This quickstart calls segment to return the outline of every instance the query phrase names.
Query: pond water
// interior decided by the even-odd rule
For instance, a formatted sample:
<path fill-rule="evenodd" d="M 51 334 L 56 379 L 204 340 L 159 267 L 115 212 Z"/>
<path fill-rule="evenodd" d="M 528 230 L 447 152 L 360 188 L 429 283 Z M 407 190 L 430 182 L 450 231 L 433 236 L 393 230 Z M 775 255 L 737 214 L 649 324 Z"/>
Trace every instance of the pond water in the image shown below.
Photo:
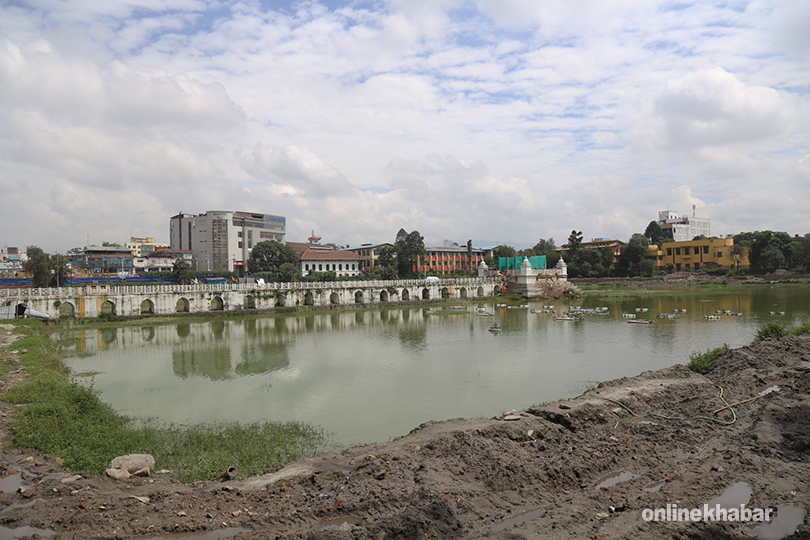
<path fill-rule="evenodd" d="M 202 322 L 179 321 L 171 325 L 64 331 L 56 338 L 67 348 L 67 363 L 79 381 L 92 385 L 114 409 L 131 417 L 153 417 L 180 424 L 214 421 L 303 421 L 331 431 L 338 446 L 385 441 L 404 434 L 425 421 L 464 417 L 489 417 L 541 403 L 575 396 L 602 381 L 688 362 L 689 355 L 727 344 L 733 348 L 751 343 L 759 326 L 771 321 L 789 324 L 806 320 L 810 310 L 810 287 L 758 287 L 717 293 L 688 292 L 611 301 L 592 296 L 577 300 L 528 302 L 527 307 L 496 306 L 493 302 L 464 304 L 463 309 L 443 309 L 432 304 Z M 572 305 L 609 308 L 606 315 L 586 315 L 582 321 L 556 321 L 551 314 L 530 312 L 552 303 L 559 314 Z M 655 320 L 655 324 L 629 324 L 624 312 Z M 671 313 L 676 309 L 686 309 L 677 319 L 657 319 L 657 313 Z M 719 310 L 729 310 L 736 315 L 722 314 L 718 320 L 705 319 Z M 500 334 L 488 331 L 495 320 L 502 326 Z M 495 316 L 477 316 L 478 307 L 491 311 Z"/>

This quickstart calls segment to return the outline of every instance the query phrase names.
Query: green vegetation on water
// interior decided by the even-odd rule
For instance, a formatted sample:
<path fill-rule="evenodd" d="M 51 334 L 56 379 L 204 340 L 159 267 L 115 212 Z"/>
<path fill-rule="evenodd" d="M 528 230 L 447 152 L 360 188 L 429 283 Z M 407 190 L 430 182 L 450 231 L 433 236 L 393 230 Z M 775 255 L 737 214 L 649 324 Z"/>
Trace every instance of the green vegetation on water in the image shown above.
<path fill-rule="evenodd" d="M 241 476 L 247 476 L 309 455 L 328 446 L 328 438 L 322 429 L 295 422 L 279 423 L 271 422 L 250 424 L 222 423 L 187 426 L 167 425 L 148 420 L 131 419 L 118 414 L 100 400 L 95 391 L 72 381 L 63 366 L 54 345 L 49 341 L 43 325 L 34 321 L 26 321 L 17 329 L 28 336 L 12 345 L 15 350 L 26 350 L 22 357 L 26 369 L 37 377 L 4 393 L 1 398 L 6 402 L 26 405 L 14 418 L 12 446 L 22 448 L 30 448 L 62 458 L 66 467 L 74 471 L 102 475 L 113 457 L 131 453 L 148 453 L 155 457 L 158 469 L 170 470 L 173 477 L 184 482 L 212 479 L 231 466 L 237 467 Z"/>

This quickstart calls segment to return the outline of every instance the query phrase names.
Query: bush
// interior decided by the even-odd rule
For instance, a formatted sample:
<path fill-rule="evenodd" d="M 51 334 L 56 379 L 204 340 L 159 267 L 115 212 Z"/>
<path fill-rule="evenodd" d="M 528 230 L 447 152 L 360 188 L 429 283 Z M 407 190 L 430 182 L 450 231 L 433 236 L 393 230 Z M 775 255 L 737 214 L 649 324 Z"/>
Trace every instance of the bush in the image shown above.
<path fill-rule="evenodd" d="M 716 348 L 703 353 L 692 353 L 690 356 L 690 361 L 687 365 L 687 368 L 696 373 L 704 374 L 708 372 L 713 368 L 716 361 L 719 357 L 726 353 L 729 349 L 728 345 L 724 344 L 722 347 Z"/>
<path fill-rule="evenodd" d="M 756 333 L 756 341 L 761 341 L 765 339 L 778 339 L 790 334 L 789 330 L 779 323 L 773 322 L 765 325 L 759 328 Z"/>

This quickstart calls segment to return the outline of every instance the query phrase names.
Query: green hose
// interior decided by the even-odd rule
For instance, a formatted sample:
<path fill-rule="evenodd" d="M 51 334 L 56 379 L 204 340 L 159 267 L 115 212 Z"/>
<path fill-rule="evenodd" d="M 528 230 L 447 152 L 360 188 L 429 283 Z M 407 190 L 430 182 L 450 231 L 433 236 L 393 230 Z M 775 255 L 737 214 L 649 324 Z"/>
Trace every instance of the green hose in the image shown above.
<path fill-rule="evenodd" d="M 601 399 L 617 404 L 634 416 L 639 418 L 650 417 L 672 420 L 706 420 L 718 423 L 722 425 L 733 425 L 736 421 L 736 414 L 733 408 L 729 407 L 729 408 L 734 418 L 730 421 L 725 421 L 718 419 L 704 416 L 686 417 L 678 417 L 662 415 L 657 413 L 650 413 L 642 415 L 636 413 L 621 402 L 608 398 L 600 396 L 593 396 Z M 729 406 L 723 396 L 724 391 L 722 387 L 718 386 L 720 390 L 720 398 L 727 407 Z"/>

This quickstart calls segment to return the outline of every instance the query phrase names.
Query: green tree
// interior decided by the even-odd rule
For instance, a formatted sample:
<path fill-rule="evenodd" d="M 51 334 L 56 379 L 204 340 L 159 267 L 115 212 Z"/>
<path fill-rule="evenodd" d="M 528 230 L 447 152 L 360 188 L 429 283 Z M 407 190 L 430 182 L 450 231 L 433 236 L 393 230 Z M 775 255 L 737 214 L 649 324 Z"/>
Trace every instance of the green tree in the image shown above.
<path fill-rule="evenodd" d="M 118 243 L 113 242 L 103 241 L 102 244 L 103 247 L 120 247 L 122 246 Z"/>
<path fill-rule="evenodd" d="M 406 277 L 418 272 L 418 268 L 419 258 L 426 255 L 426 251 L 424 243 L 424 239 L 420 233 L 415 230 L 403 235 L 404 229 L 401 229 L 397 235 L 397 239 L 395 245 L 398 273 L 400 277 Z"/>
<path fill-rule="evenodd" d="M 643 259 L 640 264 L 640 275 L 647 277 L 651 277 L 655 271 L 656 265 L 655 261 L 648 259 Z"/>
<path fill-rule="evenodd" d="M 615 255 L 612 247 L 608 246 L 605 246 L 600 250 L 602 267 L 609 271 L 609 270 L 613 265 Z"/>
<path fill-rule="evenodd" d="M 22 268 L 31 275 L 33 287 L 40 287 L 47 286 L 51 278 L 51 267 L 49 255 L 40 248 L 36 246 L 28 246 L 26 249 L 27 259 Z"/>
<path fill-rule="evenodd" d="M 540 238 L 538 242 L 533 247 L 534 252 L 539 255 L 546 255 L 547 257 L 553 253 L 556 253 L 556 246 L 553 238 L 546 239 Z"/>
<path fill-rule="evenodd" d="M 617 272 L 621 275 L 628 275 L 632 266 L 640 267 L 640 263 L 649 252 L 649 241 L 645 235 L 636 232 L 631 238 L 623 247 L 617 265 Z"/>
<path fill-rule="evenodd" d="M 301 273 L 298 265 L 289 262 L 285 262 L 280 265 L 275 273 L 275 279 L 279 282 L 298 282 L 301 278 Z"/>
<path fill-rule="evenodd" d="M 248 273 L 253 274 L 263 272 L 267 272 L 275 274 L 284 263 L 290 263 L 299 267 L 299 259 L 295 251 L 290 245 L 274 240 L 265 240 L 255 244 L 247 261 Z"/>
<path fill-rule="evenodd" d="M 538 242 L 532 248 L 537 255 L 546 255 L 546 268 L 552 268 L 557 264 L 561 257 L 559 252 L 556 251 L 556 247 L 554 239 L 551 237 L 547 239 L 540 238 Z"/>
<path fill-rule="evenodd" d="M 190 262 L 182 258 L 177 258 L 173 264 L 172 275 L 176 280 L 177 283 L 182 285 L 191 284 L 194 280 Z"/>
<path fill-rule="evenodd" d="M 581 231 L 572 230 L 572 231 L 568 238 L 569 248 L 569 252 L 571 256 L 573 262 L 577 262 L 579 258 L 579 251 L 583 240 L 583 236 Z"/>
<path fill-rule="evenodd" d="M 793 239 L 785 232 L 767 231 L 744 232 L 734 236 L 735 245 L 750 247 L 749 260 L 752 270 L 768 271 L 791 265 L 793 258 Z M 779 251 L 782 256 L 777 257 L 775 250 Z"/>
<path fill-rule="evenodd" d="M 761 251 L 758 261 L 758 267 L 761 269 L 771 271 L 782 268 L 786 265 L 786 259 L 782 251 L 774 244 L 769 244 Z"/>
<path fill-rule="evenodd" d="M 70 271 L 68 265 L 69 258 L 60 254 L 50 255 L 50 270 L 53 276 L 54 285 L 57 287 L 63 286 Z"/>
<path fill-rule="evenodd" d="M 801 237 L 793 241 L 792 249 L 794 258 L 794 265 L 797 267 L 810 267 L 810 238 L 805 236 L 806 237 Z"/>
<path fill-rule="evenodd" d="M 515 248 L 511 246 L 503 245 L 498 245 L 493 251 L 493 257 L 494 265 L 489 268 L 499 269 L 498 260 L 501 258 L 508 258 L 515 257 L 517 254 Z"/>
<path fill-rule="evenodd" d="M 656 221 L 651 221 L 645 230 L 644 235 L 648 240 L 650 245 L 660 245 L 659 241 L 660 242 L 663 236 L 663 232 L 658 222 Z"/>
<path fill-rule="evenodd" d="M 472 241 L 471 239 L 468 239 L 466 246 L 467 248 L 468 262 L 467 266 L 470 273 L 471 274 L 476 270 L 474 269 L 473 268 L 472 263 L 473 253 L 472 255 L 473 250 Z"/>
<path fill-rule="evenodd" d="M 392 246 L 386 245 L 379 248 L 378 252 L 377 265 L 378 271 L 381 272 L 385 271 L 388 276 L 392 275 L 390 270 L 393 270 L 394 277 L 383 278 L 386 279 L 398 279 L 397 267 L 397 256 L 396 249 Z"/>

